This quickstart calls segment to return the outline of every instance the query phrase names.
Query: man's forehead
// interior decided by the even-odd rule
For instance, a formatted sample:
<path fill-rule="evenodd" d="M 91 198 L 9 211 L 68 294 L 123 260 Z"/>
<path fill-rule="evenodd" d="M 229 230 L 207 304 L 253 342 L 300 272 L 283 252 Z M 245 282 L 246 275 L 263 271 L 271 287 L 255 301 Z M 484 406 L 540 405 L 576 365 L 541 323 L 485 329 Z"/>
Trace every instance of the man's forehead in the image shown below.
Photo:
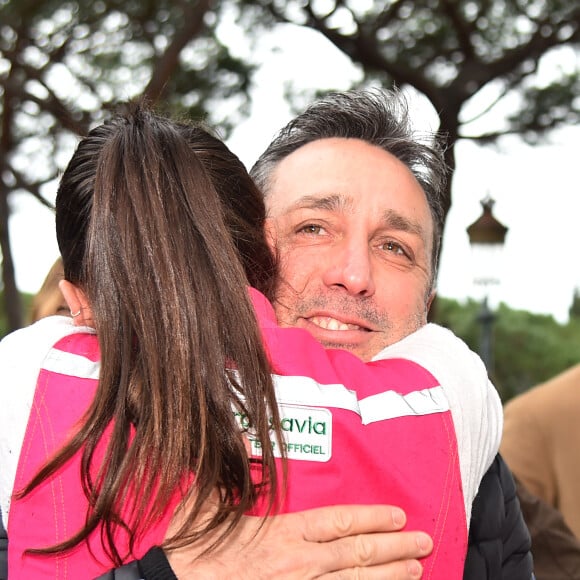
<path fill-rule="evenodd" d="M 414 190 L 416 195 L 427 203 L 424 191 L 409 168 L 392 154 L 373 144 L 357 139 L 335 138 L 325 138 L 308 143 L 295 150 L 278 163 L 270 176 L 270 183 L 266 193 L 266 204 L 270 212 L 278 213 L 296 208 L 307 207 L 336 210 L 334 211 L 353 209 L 358 204 L 372 199 L 376 201 L 377 210 L 387 195 L 405 196 L 409 190 Z"/>

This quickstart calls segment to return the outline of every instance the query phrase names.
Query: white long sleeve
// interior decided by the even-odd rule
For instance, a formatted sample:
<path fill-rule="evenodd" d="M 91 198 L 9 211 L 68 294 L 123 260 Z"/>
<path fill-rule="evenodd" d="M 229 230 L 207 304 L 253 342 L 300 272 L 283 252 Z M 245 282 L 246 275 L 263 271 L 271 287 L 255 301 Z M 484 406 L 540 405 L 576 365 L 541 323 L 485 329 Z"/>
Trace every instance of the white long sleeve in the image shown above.
<path fill-rule="evenodd" d="M 483 476 L 491 464 L 499 449 L 503 424 L 503 415 L 501 401 L 495 388 L 489 380 L 485 366 L 479 356 L 468 348 L 464 342 L 447 329 L 435 324 L 428 324 L 417 331 L 380 352 L 374 359 L 404 358 L 413 361 L 427 369 L 440 383 L 448 399 L 456 432 L 467 521 L 469 522 L 471 514 L 471 507 Z"/>

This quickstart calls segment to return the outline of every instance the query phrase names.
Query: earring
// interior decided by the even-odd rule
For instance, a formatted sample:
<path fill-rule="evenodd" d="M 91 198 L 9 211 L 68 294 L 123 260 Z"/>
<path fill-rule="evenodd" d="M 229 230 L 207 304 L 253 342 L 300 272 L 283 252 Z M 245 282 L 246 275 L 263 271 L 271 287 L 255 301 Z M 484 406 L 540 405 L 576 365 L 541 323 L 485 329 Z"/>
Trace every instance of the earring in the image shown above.
<path fill-rule="evenodd" d="M 73 318 L 79 316 L 81 312 L 81 309 L 80 309 L 75 313 L 74 314 L 71 310 L 70 313 L 70 314 Z"/>

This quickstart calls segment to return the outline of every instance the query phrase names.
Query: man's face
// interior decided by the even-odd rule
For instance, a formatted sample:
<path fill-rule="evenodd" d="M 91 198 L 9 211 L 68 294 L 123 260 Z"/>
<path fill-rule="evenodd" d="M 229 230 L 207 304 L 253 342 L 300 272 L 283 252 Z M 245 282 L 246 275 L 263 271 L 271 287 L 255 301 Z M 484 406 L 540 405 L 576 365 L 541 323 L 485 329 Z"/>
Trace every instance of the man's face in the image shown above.
<path fill-rule="evenodd" d="M 347 349 L 368 361 L 387 345 L 394 343 L 426 323 L 430 301 L 431 259 L 433 248 L 433 222 L 423 190 L 407 167 L 388 152 L 359 140 L 332 138 L 309 143 L 284 159 L 275 170 L 266 200 L 268 213 L 267 230 L 279 261 L 280 280 L 274 305 L 280 325 L 305 328 L 326 347 Z"/>

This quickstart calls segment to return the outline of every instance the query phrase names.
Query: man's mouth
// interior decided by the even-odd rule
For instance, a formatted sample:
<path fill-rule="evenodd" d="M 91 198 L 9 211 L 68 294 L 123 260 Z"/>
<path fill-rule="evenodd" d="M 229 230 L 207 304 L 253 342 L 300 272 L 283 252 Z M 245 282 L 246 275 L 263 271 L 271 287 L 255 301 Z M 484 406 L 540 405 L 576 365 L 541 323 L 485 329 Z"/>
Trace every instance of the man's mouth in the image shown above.
<path fill-rule="evenodd" d="M 348 324 L 340 321 L 334 318 L 326 316 L 315 316 L 307 319 L 308 321 L 317 326 L 324 329 L 335 331 L 345 331 L 360 330 L 364 331 L 368 329 L 355 324 Z"/>

